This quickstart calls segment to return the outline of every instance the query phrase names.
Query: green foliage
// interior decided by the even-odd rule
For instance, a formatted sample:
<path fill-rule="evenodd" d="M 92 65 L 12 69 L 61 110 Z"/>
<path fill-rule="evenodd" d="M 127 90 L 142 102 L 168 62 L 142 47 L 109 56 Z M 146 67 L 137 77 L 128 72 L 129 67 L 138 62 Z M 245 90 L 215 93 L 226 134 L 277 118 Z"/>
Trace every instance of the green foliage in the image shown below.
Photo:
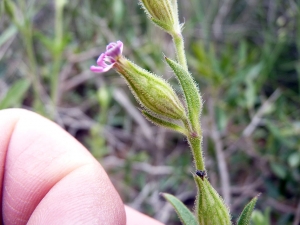
<path fill-rule="evenodd" d="M 6 29 L 2 34 L 1 32 L 0 41 L 0 46 L 1 46 L 7 41 L 14 36 L 17 32 L 16 26 L 12 25 Z"/>
<path fill-rule="evenodd" d="M 264 212 L 258 210 L 254 210 L 252 213 L 251 220 L 252 220 L 252 224 L 255 225 L 271 225 L 270 218 L 270 209 L 268 208 L 264 210 Z"/>
<path fill-rule="evenodd" d="M 7 92 L 3 99 L 0 102 L 0 109 L 4 109 L 15 106 L 18 106 L 23 99 L 24 99 L 25 95 L 24 95 L 27 91 L 30 86 L 30 82 L 29 82 L 26 80 L 19 80 L 14 83 Z"/>
<path fill-rule="evenodd" d="M 15 19 L 16 13 L 16 6 L 14 2 L 12 1 L 4 0 L 3 3 L 4 8 L 6 12 L 13 21 L 16 21 L 16 17 Z"/>
<path fill-rule="evenodd" d="M 121 1 L 115 0 L 67 1 L 61 18 L 56 8 L 46 0 L 0 0 L 0 102 L 4 102 L 10 91 L 15 90 L 5 107 L 21 107 L 42 113 L 62 125 L 98 157 L 127 204 L 134 203 L 137 209 L 162 220 L 164 224 L 179 225 L 179 220 L 171 215 L 163 221 L 160 214 L 163 209 L 162 202 L 156 199 L 157 191 L 169 192 L 177 196 L 183 193 L 193 193 L 187 196 L 189 206 L 193 207 L 192 199 L 195 195 L 193 179 L 189 176 L 191 169 L 191 156 L 186 142 L 182 136 L 174 132 L 164 131 L 150 126 L 155 143 L 146 141 L 142 133 L 146 128 L 139 124 L 139 120 L 135 114 L 130 114 L 110 95 L 109 103 L 100 102 L 97 96 L 98 89 L 109 83 L 114 87 L 123 88 L 124 81 L 112 73 L 104 76 L 91 74 L 88 69 L 110 41 L 123 40 L 125 55 L 142 67 L 159 74 L 163 74 L 176 90 L 180 90 L 164 63 L 162 51 L 174 60 L 169 37 L 148 21 L 136 0 Z M 217 189 L 221 186 L 215 158 L 214 144 L 211 140 L 209 115 L 206 105 L 210 97 L 215 101 L 215 112 L 218 129 L 222 138 L 233 188 L 232 204 L 237 206 L 231 210 L 233 218 L 237 218 L 246 199 L 254 196 L 243 196 L 240 190 L 250 185 L 254 194 L 264 189 L 264 195 L 252 215 L 253 225 L 263 225 L 255 221 L 255 217 L 266 218 L 263 209 L 272 207 L 267 224 L 293 224 L 293 213 L 276 208 L 268 201 L 287 209 L 295 207 L 300 197 L 299 182 L 300 120 L 299 107 L 300 103 L 299 34 L 299 7 L 296 2 L 279 0 L 248 1 L 242 0 L 228 6 L 229 12 L 220 13 L 223 1 L 206 1 L 192 0 L 187 2 L 179 1 L 180 14 L 179 19 L 185 22 L 183 31 L 190 71 L 199 85 L 204 102 L 202 116 L 205 157 L 208 161 L 207 170 L 212 171 L 211 180 Z M 270 100 L 270 104 L 258 118 L 258 123 L 250 134 L 245 137 L 244 130 L 254 121 L 254 117 L 264 104 Z M 29 85 L 28 89 L 14 89 L 14 85 L 25 80 Z M 51 90 L 58 93 L 56 104 L 51 101 Z M 275 100 L 269 98 L 277 89 L 281 92 Z M 7 3 L 14 6 L 12 11 L 3 5 Z M 62 36 L 60 36 L 60 25 L 62 25 Z M 143 153 L 146 157 L 137 156 Z"/>
<path fill-rule="evenodd" d="M 169 65 L 172 69 L 176 76 L 183 90 L 184 95 L 186 103 L 188 110 L 188 114 L 189 120 L 191 123 L 192 132 L 193 131 L 200 135 L 201 131 L 200 126 L 200 120 L 199 122 L 202 105 L 202 101 L 200 96 L 199 91 L 191 75 L 180 65 L 174 61 L 165 57 L 166 60 Z"/>
<path fill-rule="evenodd" d="M 187 207 L 178 199 L 174 196 L 170 194 L 164 193 L 160 194 L 173 206 L 177 213 L 182 223 L 182 224 L 187 225 L 198 225 L 198 224 L 195 217 Z"/>
<path fill-rule="evenodd" d="M 175 93 L 172 87 L 162 78 L 147 71 L 124 58 L 118 65 L 117 71 L 124 77 L 127 83 L 133 94 L 142 107 L 157 115 L 166 117 L 171 119 L 180 120 L 185 120 L 186 117 L 184 108 L 180 101 L 178 97 Z"/>
<path fill-rule="evenodd" d="M 161 118 L 156 117 L 152 115 L 146 111 L 142 111 L 143 114 L 148 120 L 156 125 L 160 126 L 176 131 L 185 135 L 189 135 L 188 134 L 187 130 L 183 127 L 169 121 L 167 121 Z"/>
<path fill-rule="evenodd" d="M 254 198 L 246 205 L 241 214 L 238 220 L 238 225 L 250 225 L 251 216 L 254 208 L 257 201 L 257 198 L 259 197 L 256 197 Z"/>

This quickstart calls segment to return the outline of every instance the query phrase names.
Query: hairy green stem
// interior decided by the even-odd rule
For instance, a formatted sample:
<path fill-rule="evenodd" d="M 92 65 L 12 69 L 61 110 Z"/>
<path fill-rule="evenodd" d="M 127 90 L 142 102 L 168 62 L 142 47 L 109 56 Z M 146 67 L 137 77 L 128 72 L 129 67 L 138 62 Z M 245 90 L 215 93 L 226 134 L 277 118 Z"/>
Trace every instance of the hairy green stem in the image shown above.
<path fill-rule="evenodd" d="M 186 120 L 182 120 L 185 127 L 188 131 L 189 135 L 188 133 L 187 139 L 191 148 L 194 160 L 194 162 L 196 170 L 205 170 L 205 165 L 203 157 L 202 144 L 202 137 L 201 130 L 197 133 L 195 132 L 191 126 L 187 118 Z"/>
<path fill-rule="evenodd" d="M 202 140 L 201 127 L 200 130 L 199 130 L 192 126 L 188 120 L 183 120 L 183 122 L 186 128 L 189 132 L 189 136 L 187 138 L 191 148 L 194 160 L 195 168 L 198 170 L 205 170 L 205 166 L 203 157 L 202 146 Z M 184 41 L 181 33 L 177 33 L 177 34 L 172 35 L 177 55 L 177 59 L 180 65 L 183 66 L 186 71 L 188 71 L 187 63 L 186 58 L 184 47 Z"/>
<path fill-rule="evenodd" d="M 188 137 L 188 141 L 192 150 L 194 161 L 195 166 L 197 170 L 205 170 L 205 166 L 203 157 L 202 152 L 202 136 L 198 137 Z"/>
<path fill-rule="evenodd" d="M 184 41 L 181 33 L 177 33 L 172 35 L 174 44 L 176 51 L 178 63 L 184 67 L 184 69 L 188 71 L 187 63 L 186 58 L 184 47 Z"/>

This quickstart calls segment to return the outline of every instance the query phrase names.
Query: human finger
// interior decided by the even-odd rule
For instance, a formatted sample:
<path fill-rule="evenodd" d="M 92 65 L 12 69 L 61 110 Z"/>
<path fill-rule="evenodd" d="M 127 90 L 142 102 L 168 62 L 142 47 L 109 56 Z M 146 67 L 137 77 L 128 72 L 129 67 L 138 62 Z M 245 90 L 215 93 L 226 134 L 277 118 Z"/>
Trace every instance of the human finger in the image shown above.
<path fill-rule="evenodd" d="M 18 109 L 0 110 L 0 182 L 2 189 L 2 219 L 5 224 L 67 224 L 125 224 L 126 218 L 123 204 L 118 194 L 101 166 L 82 145 L 57 125 L 46 119 L 34 113 Z"/>

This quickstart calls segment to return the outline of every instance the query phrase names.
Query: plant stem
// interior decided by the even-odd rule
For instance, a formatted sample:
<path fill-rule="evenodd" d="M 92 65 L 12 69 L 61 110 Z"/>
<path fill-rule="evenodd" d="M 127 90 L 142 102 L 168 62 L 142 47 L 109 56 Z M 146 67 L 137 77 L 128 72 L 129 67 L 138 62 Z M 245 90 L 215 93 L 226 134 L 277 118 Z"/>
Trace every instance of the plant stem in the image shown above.
<path fill-rule="evenodd" d="M 51 97 L 54 109 L 55 109 L 58 102 L 58 98 L 59 80 L 60 62 L 61 61 L 60 56 L 55 56 L 54 59 L 53 67 L 52 71 L 51 80 Z"/>
<path fill-rule="evenodd" d="M 59 75 L 61 63 L 61 59 L 63 40 L 63 9 L 65 2 L 61 3 L 60 1 L 55 1 L 55 39 L 54 43 L 55 47 L 55 50 L 53 54 L 53 59 L 54 63 L 53 64 L 53 68 L 51 76 L 51 96 L 53 107 L 54 113 L 56 110 L 56 105 L 58 104 L 59 92 Z"/>
<path fill-rule="evenodd" d="M 194 161 L 195 166 L 197 170 L 205 170 L 205 167 L 202 150 L 202 136 L 198 137 L 188 137 L 188 141 L 192 150 Z"/>
<path fill-rule="evenodd" d="M 205 170 L 205 166 L 203 157 L 202 146 L 202 137 L 201 130 L 195 129 L 195 127 L 191 127 L 190 122 L 188 121 L 184 121 L 183 119 L 183 122 L 186 128 L 189 132 L 190 133 L 188 137 L 187 138 L 191 148 L 194 160 L 196 170 Z M 177 59 L 180 65 L 183 66 L 186 71 L 188 71 L 187 63 L 186 58 L 184 47 L 184 42 L 183 37 L 181 33 L 176 33 L 172 35 L 174 44 L 176 49 Z"/>
<path fill-rule="evenodd" d="M 184 42 L 183 37 L 181 33 L 176 33 L 172 35 L 175 48 L 176 49 L 177 59 L 180 65 L 181 65 L 185 68 L 184 69 L 188 71 L 187 63 L 186 58 L 184 47 Z"/>
<path fill-rule="evenodd" d="M 23 34 L 24 38 L 24 43 L 26 50 L 29 62 L 30 70 L 30 77 L 33 87 L 34 100 L 35 104 L 34 105 L 38 107 L 39 109 L 42 104 L 41 101 L 42 92 L 40 88 L 39 78 L 37 72 L 37 66 L 36 59 L 34 51 L 33 42 L 32 32 L 32 28 L 26 20 L 25 23 L 24 27 L 19 27 L 20 32 Z"/>

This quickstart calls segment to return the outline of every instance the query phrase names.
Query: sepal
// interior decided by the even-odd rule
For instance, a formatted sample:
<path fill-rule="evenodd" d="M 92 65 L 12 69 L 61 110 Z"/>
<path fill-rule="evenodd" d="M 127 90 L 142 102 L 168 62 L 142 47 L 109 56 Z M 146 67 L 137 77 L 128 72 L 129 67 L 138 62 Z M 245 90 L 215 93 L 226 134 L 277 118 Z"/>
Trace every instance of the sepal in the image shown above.
<path fill-rule="evenodd" d="M 177 124 L 170 121 L 165 120 L 161 118 L 155 116 L 151 114 L 144 110 L 142 110 L 143 115 L 145 116 L 147 120 L 148 120 L 156 125 L 164 127 L 181 133 L 187 136 L 188 134 L 187 130 L 183 127 L 178 125 Z"/>

